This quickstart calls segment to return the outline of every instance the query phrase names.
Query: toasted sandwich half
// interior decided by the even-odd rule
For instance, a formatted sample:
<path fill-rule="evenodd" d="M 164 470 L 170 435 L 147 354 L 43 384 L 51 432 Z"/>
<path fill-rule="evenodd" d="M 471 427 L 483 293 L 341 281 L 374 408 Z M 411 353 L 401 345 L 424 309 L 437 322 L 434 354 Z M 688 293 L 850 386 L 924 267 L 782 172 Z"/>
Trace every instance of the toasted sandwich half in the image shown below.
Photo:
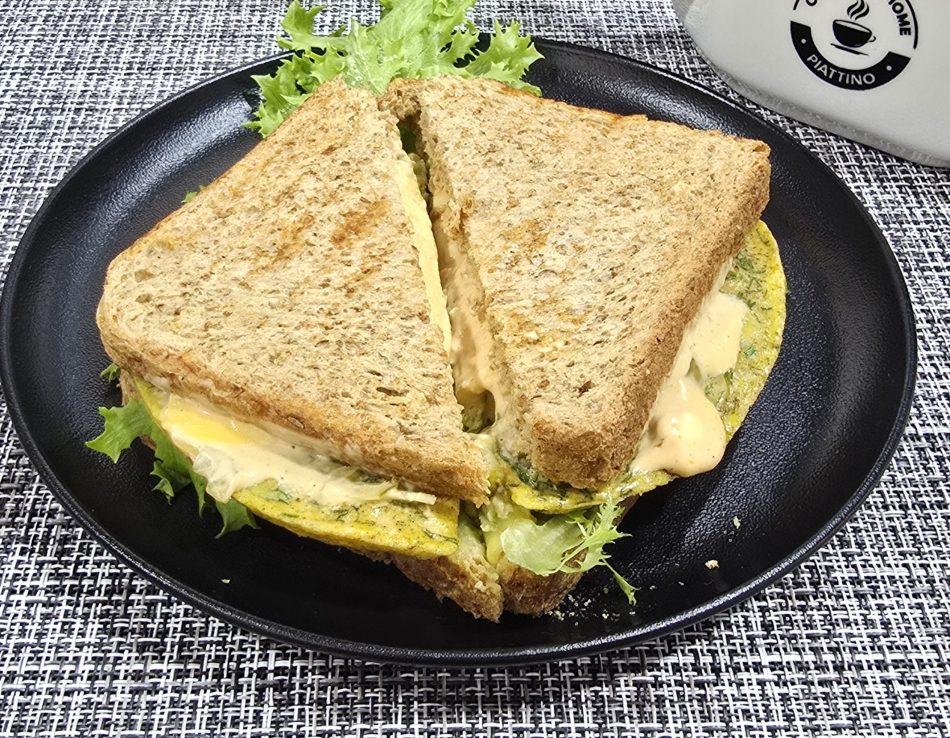
<path fill-rule="evenodd" d="M 124 395 L 143 416 L 136 421 L 155 447 L 177 461 L 181 451 L 220 508 L 236 505 L 305 535 L 362 550 L 389 552 L 421 558 L 443 555 L 456 550 L 459 499 L 482 505 L 488 497 L 486 456 L 472 435 L 464 433 L 447 354 L 449 322 L 439 282 L 437 256 L 420 188 L 391 113 L 379 110 L 374 95 L 333 82 L 321 86 L 273 135 L 116 258 L 108 269 L 97 317 L 104 348 L 122 372 Z"/>
<path fill-rule="evenodd" d="M 604 559 L 584 541 L 595 540 L 644 492 L 678 477 L 714 468 L 761 389 L 777 357 L 784 325 L 786 285 L 775 241 L 759 219 L 768 199 L 770 170 L 766 144 L 668 123 L 580 108 L 514 91 L 492 80 L 395 80 L 380 103 L 413 129 L 416 149 L 427 165 L 430 215 L 439 251 L 452 328 L 451 360 L 468 430 L 481 434 L 494 454 L 491 502 L 478 509 L 463 505 L 461 533 L 466 544 L 450 557 L 426 562 L 396 556 L 394 561 L 408 576 L 480 616 L 495 619 L 503 610 L 538 614 L 554 608 L 588 568 Z"/>

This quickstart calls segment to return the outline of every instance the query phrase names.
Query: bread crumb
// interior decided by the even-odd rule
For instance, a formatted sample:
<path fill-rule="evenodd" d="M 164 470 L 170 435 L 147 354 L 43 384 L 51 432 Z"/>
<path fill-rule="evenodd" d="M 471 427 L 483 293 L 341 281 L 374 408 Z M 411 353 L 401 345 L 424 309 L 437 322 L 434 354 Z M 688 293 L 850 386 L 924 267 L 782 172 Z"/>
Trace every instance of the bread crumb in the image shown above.
<path fill-rule="evenodd" d="M 224 584 L 230 584 L 231 580 L 232 579 L 228 578 L 226 579 L 221 579 L 221 582 Z"/>
<path fill-rule="evenodd" d="M 529 341 L 536 342 L 540 339 L 539 335 L 536 331 L 532 330 L 527 332 L 525 336 Z"/>
<path fill-rule="evenodd" d="M 732 521 L 735 528 L 738 529 L 740 528 L 740 521 L 738 517 L 734 516 Z"/>
<path fill-rule="evenodd" d="M 719 568 L 719 561 L 715 559 L 711 559 L 705 562 L 706 568 L 711 570 Z"/>

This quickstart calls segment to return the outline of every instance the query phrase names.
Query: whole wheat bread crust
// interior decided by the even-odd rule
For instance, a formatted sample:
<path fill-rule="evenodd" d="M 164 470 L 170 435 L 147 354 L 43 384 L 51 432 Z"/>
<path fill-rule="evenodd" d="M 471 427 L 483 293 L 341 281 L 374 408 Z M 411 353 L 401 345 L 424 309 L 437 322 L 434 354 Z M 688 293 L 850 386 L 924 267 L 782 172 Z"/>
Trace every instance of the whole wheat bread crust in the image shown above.
<path fill-rule="evenodd" d="M 722 264 L 737 252 L 768 200 L 770 169 L 766 144 L 642 118 L 579 108 L 516 91 L 491 80 L 395 80 L 380 104 L 418 127 L 430 168 L 430 186 L 444 230 L 461 245 L 476 270 L 494 340 L 491 361 L 498 369 L 509 408 L 500 428 L 509 452 L 526 458 L 544 477 L 583 488 L 597 487 L 615 477 L 630 462 L 660 385 L 671 368 L 685 328 L 712 286 Z"/>
<path fill-rule="evenodd" d="M 533 573 L 504 559 L 499 565 L 499 577 L 504 597 L 504 610 L 513 613 L 539 616 L 555 610 L 580 581 L 584 574 L 559 572 L 543 577 Z"/>
<path fill-rule="evenodd" d="M 455 556 L 424 560 L 401 556 L 388 556 L 383 559 L 395 565 L 407 578 L 432 592 L 440 599 L 449 598 L 465 611 L 479 618 L 497 622 L 504 612 L 539 616 L 550 612 L 558 606 L 581 579 L 582 574 L 557 573 L 549 576 L 541 576 L 503 560 L 496 570 L 483 559 L 465 559 Z"/>
<path fill-rule="evenodd" d="M 500 619 L 504 608 L 504 599 L 497 573 L 483 561 L 462 559 L 457 556 L 423 560 L 402 556 L 390 556 L 389 560 L 409 579 L 435 594 L 440 600 L 447 597 L 474 616 L 496 622 Z"/>
<path fill-rule="evenodd" d="M 433 493 L 483 502 L 487 495 L 487 471 L 482 453 L 464 432 L 440 332 L 431 322 L 408 217 L 402 207 L 395 170 L 402 153 L 394 117 L 379 110 L 372 94 L 334 82 L 322 86 L 281 127 L 233 167 L 116 258 L 109 267 L 97 318 L 105 350 L 122 369 L 144 377 L 165 379 L 177 393 L 203 397 L 247 420 L 272 422 L 310 436 L 320 450 L 340 460 Z"/>

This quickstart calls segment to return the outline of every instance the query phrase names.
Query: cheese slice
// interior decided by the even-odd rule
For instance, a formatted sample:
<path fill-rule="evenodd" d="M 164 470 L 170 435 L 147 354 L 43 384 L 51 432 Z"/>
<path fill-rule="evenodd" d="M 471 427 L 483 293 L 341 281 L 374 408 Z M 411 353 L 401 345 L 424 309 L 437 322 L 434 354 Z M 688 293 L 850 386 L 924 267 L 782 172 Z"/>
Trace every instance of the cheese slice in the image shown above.
<path fill-rule="evenodd" d="M 429 318 L 431 323 L 440 329 L 443 335 L 443 344 L 445 351 L 449 353 L 452 341 L 451 326 L 446 304 L 446 299 L 440 279 L 438 253 L 424 199 L 408 155 L 401 151 L 397 164 L 397 181 L 403 208 L 409 219 L 413 232 L 413 241 L 418 254 L 419 264 L 429 305 Z"/>
<path fill-rule="evenodd" d="M 372 477 L 351 466 L 339 463 L 315 451 L 289 431 L 277 435 L 254 425 L 236 419 L 202 402 L 169 392 L 158 416 L 159 423 L 174 443 L 190 457 L 196 472 L 206 478 L 208 494 L 225 503 L 235 492 L 272 480 L 289 496 L 326 506 L 337 507 L 382 500 L 400 500 L 432 505 L 438 499 L 432 494 L 399 489 L 396 482 Z"/>

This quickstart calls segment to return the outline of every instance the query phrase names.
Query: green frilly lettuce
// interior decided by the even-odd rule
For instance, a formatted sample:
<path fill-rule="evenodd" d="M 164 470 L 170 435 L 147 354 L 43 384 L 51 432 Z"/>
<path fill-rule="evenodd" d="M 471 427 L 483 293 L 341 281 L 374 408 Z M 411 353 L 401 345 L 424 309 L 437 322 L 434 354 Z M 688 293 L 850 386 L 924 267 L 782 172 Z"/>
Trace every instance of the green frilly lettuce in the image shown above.
<path fill-rule="evenodd" d="M 282 62 L 274 74 L 253 77 L 261 89 L 261 101 L 249 126 L 267 137 L 321 83 L 340 77 L 349 85 L 368 88 L 380 95 L 393 78 L 425 78 L 444 75 L 493 78 L 510 86 L 539 94 L 540 90 L 522 79 L 531 64 L 542 57 L 529 36 L 522 36 L 517 21 L 505 27 L 496 21 L 486 47 L 478 50 L 479 33 L 467 15 L 476 0 L 380 0 L 382 11 L 378 22 L 367 27 L 354 19 L 346 26 L 329 35 L 314 35 L 314 19 L 325 7 L 306 8 L 297 0 L 293 0 L 281 24 L 284 34 L 276 40 L 280 47 L 294 53 Z"/>
<path fill-rule="evenodd" d="M 514 516 L 500 534 L 501 549 L 511 562 L 541 576 L 547 576 L 558 572 L 571 573 L 585 572 L 598 566 L 605 566 L 611 573 L 631 604 L 635 603 L 635 589 L 608 563 L 609 555 L 603 547 L 630 534 L 622 533 L 616 527 L 621 511 L 618 504 L 608 497 L 607 502 L 590 509 L 552 516 L 543 522 L 538 522 L 531 514 Z"/>
<path fill-rule="evenodd" d="M 144 404 L 139 399 L 131 399 L 126 405 L 109 408 L 99 407 L 99 413 L 104 419 L 104 430 L 100 435 L 85 445 L 106 455 L 116 463 L 122 452 L 129 448 L 136 438 L 148 437 L 154 445 L 155 460 L 151 474 L 158 480 L 154 488 L 172 499 L 178 491 L 191 484 L 197 493 L 199 514 L 204 510 L 207 500 L 205 478 L 195 472 L 188 458 L 174 444 L 149 413 Z M 225 503 L 213 499 L 214 503 L 222 519 L 223 524 L 218 537 L 246 526 L 257 527 L 254 517 L 246 507 L 233 499 Z"/>

